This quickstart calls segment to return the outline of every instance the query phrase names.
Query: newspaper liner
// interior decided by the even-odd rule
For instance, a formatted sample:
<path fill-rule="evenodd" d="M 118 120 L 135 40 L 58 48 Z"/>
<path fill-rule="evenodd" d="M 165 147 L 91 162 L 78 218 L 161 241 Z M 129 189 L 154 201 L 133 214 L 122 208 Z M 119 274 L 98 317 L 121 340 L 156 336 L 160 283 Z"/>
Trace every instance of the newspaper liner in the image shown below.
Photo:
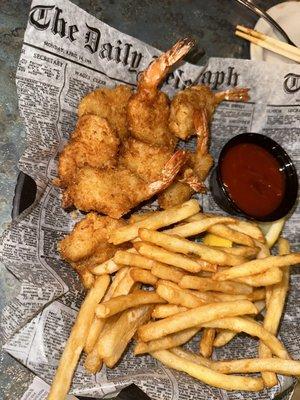
<path fill-rule="evenodd" d="M 118 31 L 98 20 L 67 0 L 39 1 L 33 0 L 17 73 L 17 86 L 20 110 L 27 133 L 27 147 L 19 163 L 20 169 L 36 180 L 38 191 L 37 198 L 33 206 L 16 219 L 4 234 L 0 245 L 2 262 L 21 281 L 21 290 L 4 310 L 1 323 L 2 333 L 6 339 L 5 350 L 39 376 L 40 381 L 50 383 L 66 340 L 83 297 L 81 286 L 71 268 L 60 260 L 56 247 L 58 240 L 71 230 L 77 220 L 82 217 L 80 213 L 66 213 L 60 206 L 60 191 L 51 185 L 51 179 L 56 176 L 57 155 L 75 126 L 77 102 L 87 93 L 100 86 L 112 87 L 121 83 L 135 87 L 138 74 L 161 52 L 140 41 Z M 184 63 L 170 76 L 162 89 L 172 97 L 175 91 L 193 83 L 208 84 L 214 91 L 236 86 L 251 88 L 251 102 L 245 103 L 224 102 L 217 109 L 211 127 L 212 137 L 211 150 L 215 160 L 222 145 L 231 137 L 242 132 L 259 132 L 270 136 L 282 145 L 292 157 L 299 172 L 300 168 L 299 138 L 300 128 L 300 65 L 273 65 L 245 60 L 211 58 L 205 68 Z M 131 383 L 135 383 L 153 399 L 180 400 L 195 398 L 202 399 L 272 399 L 290 389 L 295 381 L 291 378 L 280 377 L 278 386 L 258 393 L 228 392 L 207 386 L 186 375 L 166 368 L 148 355 L 135 358 L 129 348 L 118 367 L 112 370 L 103 368 L 97 375 L 88 375 L 83 368 L 83 356 L 76 371 L 71 392 L 76 395 L 103 397 L 112 396 Z M 291 287 L 280 334 L 291 356 L 299 360 L 299 347 L 296 339 L 299 335 L 300 317 L 300 300 L 295 291 L 300 288 L 300 275 L 297 268 L 292 271 Z M 214 352 L 216 358 L 250 357 L 257 354 L 257 343 L 254 339 L 240 335 L 223 349 Z M 286 225 L 285 234 L 295 247 L 300 244 L 296 230 L 299 226 L 300 209 L 299 204 Z M 199 197 L 204 209 L 208 211 L 220 211 L 209 195 Z M 146 207 L 155 208 L 157 204 L 153 203 Z M 38 386 L 35 381 L 29 391 Z M 43 391 L 48 386 L 42 383 Z M 194 146 L 192 142 L 185 146 Z"/>

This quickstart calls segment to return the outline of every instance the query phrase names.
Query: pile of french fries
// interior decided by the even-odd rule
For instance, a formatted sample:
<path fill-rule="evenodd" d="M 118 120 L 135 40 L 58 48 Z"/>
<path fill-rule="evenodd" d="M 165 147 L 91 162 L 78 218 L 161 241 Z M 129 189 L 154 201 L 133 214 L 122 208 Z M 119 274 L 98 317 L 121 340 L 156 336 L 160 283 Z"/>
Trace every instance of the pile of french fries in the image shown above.
<path fill-rule="evenodd" d="M 132 243 L 128 250 L 119 250 L 113 258 L 93 268 L 92 272 L 96 278 L 81 307 L 60 361 L 48 399 L 53 400 L 65 399 L 70 387 L 74 371 L 82 352 L 87 353 L 84 364 L 87 371 L 97 373 L 104 363 L 110 369 L 117 364 L 130 341 L 135 340 L 134 355 L 148 353 L 168 367 L 184 372 L 209 385 L 228 390 L 258 391 L 277 384 L 277 373 L 285 375 L 300 375 L 300 361 L 293 361 L 283 345 L 276 336 L 289 285 L 289 267 L 300 262 L 300 253 L 290 253 L 288 241 L 280 237 L 278 241 L 278 255 L 271 255 L 263 234 L 257 224 L 226 216 L 219 216 L 202 213 L 197 200 L 190 200 L 180 206 L 166 210 L 143 214 L 133 214 L 128 225 L 113 232 L 109 238 L 112 244 Z M 216 361 L 211 359 L 214 347 L 224 346 L 240 331 L 258 338 L 258 358 Z M 198 240 L 208 232 L 227 239 L 234 243 L 232 247 L 207 246 Z M 193 338 L 200 330 L 202 332 L 197 355 L 180 347 Z M 255 316 L 265 308 L 263 323 L 255 321 Z M 261 372 L 261 377 L 236 375 L 254 372 Z"/>

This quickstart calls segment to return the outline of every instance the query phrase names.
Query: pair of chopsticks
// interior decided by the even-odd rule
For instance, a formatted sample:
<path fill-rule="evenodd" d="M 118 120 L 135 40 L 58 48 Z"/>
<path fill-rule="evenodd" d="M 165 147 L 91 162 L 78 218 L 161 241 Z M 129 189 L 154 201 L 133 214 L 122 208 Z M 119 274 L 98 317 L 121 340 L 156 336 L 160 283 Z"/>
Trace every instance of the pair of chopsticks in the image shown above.
<path fill-rule="evenodd" d="M 296 47 L 289 44 L 283 42 L 277 39 L 275 39 L 264 34 L 241 25 L 237 25 L 236 28 L 235 35 L 245 39 L 252 43 L 285 57 L 300 63 L 300 49 Z"/>

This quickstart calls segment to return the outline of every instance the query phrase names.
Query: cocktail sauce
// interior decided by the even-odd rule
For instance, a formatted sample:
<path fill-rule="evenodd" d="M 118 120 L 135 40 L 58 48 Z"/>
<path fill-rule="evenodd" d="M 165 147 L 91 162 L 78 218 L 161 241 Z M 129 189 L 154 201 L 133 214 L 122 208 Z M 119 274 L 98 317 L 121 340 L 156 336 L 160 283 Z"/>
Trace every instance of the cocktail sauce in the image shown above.
<path fill-rule="evenodd" d="M 227 150 L 220 164 L 220 171 L 222 180 L 230 198 L 240 210 L 253 217 L 263 217 L 271 213 L 278 208 L 282 201 L 284 196 L 286 183 L 285 179 L 285 175 L 279 163 L 275 157 L 264 148 L 253 143 L 240 143 L 233 146 Z"/>

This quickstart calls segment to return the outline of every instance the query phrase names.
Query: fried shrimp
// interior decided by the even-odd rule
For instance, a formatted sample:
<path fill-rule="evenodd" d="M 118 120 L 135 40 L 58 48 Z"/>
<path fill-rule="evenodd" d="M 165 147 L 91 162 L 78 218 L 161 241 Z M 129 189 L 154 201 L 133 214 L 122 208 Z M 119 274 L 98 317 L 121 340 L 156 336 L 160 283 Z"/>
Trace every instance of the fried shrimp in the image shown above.
<path fill-rule="evenodd" d="M 213 165 L 213 159 L 209 152 L 209 127 L 208 114 L 205 108 L 194 112 L 193 122 L 194 124 L 194 130 L 197 136 L 197 143 L 195 153 L 188 152 L 189 157 L 186 168 L 179 177 L 177 182 L 175 182 L 159 195 L 158 202 L 161 208 L 169 208 L 188 200 L 194 192 L 198 192 L 202 193 L 206 191 L 204 182 L 207 177 L 210 170 Z"/>
<path fill-rule="evenodd" d="M 86 217 L 79 221 L 68 235 L 58 243 L 58 249 L 62 258 L 71 264 L 72 267 L 77 271 L 85 286 L 87 286 L 86 277 L 90 276 L 89 269 L 104 262 L 114 256 L 116 251 L 125 246 L 116 246 L 108 242 L 109 235 L 114 230 L 126 225 L 125 220 L 118 220 L 105 216 L 100 216 L 95 213 L 88 213 Z"/>
<path fill-rule="evenodd" d="M 104 168 L 116 166 L 116 157 L 119 145 L 119 140 L 116 135 L 114 130 L 110 126 L 106 120 L 96 115 L 85 115 L 79 118 L 75 131 L 72 133 L 70 141 L 65 147 L 59 157 L 58 170 L 59 177 L 54 183 L 61 187 L 67 187 L 75 178 L 78 169 L 84 166 L 89 166 L 99 168 Z"/>
<path fill-rule="evenodd" d="M 159 179 L 163 167 L 172 156 L 173 152 L 166 147 L 160 146 L 150 145 L 134 138 L 129 138 L 122 143 L 120 152 L 119 165 L 123 166 L 131 171 L 147 182 L 151 182 Z"/>
<path fill-rule="evenodd" d="M 170 117 L 169 128 L 174 135 L 184 140 L 188 139 L 194 132 L 194 123 L 193 121 L 194 111 L 206 109 L 208 122 L 210 121 L 217 105 L 224 100 L 241 101 L 247 101 L 249 98 L 248 89 L 244 88 L 232 89 L 214 94 L 207 86 L 197 85 L 176 93 L 171 103 L 170 110 Z"/>
<path fill-rule="evenodd" d="M 128 136 L 127 117 L 127 108 L 128 102 L 132 94 L 132 90 L 129 86 L 119 85 L 112 89 L 106 88 L 98 89 L 90 93 L 83 98 L 79 104 L 78 112 L 78 116 L 89 114 L 97 115 L 103 118 L 106 118 L 111 127 L 115 130 L 119 138 L 122 139 Z"/>
<path fill-rule="evenodd" d="M 130 99 L 128 105 L 128 118 L 129 128 L 132 136 L 138 139 L 148 143 L 167 147 L 173 150 L 177 141 L 169 128 L 169 117 L 170 113 L 169 104 L 169 100 L 166 94 L 162 93 L 158 88 L 167 75 L 175 64 L 185 56 L 194 45 L 194 41 L 188 38 L 179 41 L 168 51 L 153 61 L 149 66 L 142 74 L 138 83 L 137 91 Z"/>
<path fill-rule="evenodd" d="M 173 181 L 175 177 L 186 161 L 186 153 L 183 151 L 176 151 L 161 171 L 159 179 L 151 182 L 144 180 L 127 168 L 120 166 L 115 169 L 99 169 L 88 167 L 84 167 L 79 170 L 73 183 L 65 191 L 63 195 L 63 207 L 69 207 L 73 205 L 77 208 L 83 211 L 88 211 L 93 210 L 108 215 L 113 218 L 119 218 L 141 202 L 150 198 L 164 189 Z"/>
<path fill-rule="evenodd" d="M 71 233 L 59 242 L 58 248 L 63 259 L 70 262 L 77 262 L 87 259 L 93 255 L 99 246 L 101 246 L 102 259 L 98 262 L 103 262 L 112 257 L 117 248 L 108 242 L 109 235 L 114 230 L 127 224 L 122 220 L 118 220 L 105 216 L 100 216 L 93 212 L 88 214 L 80 221 L 76 224 Z"/>

